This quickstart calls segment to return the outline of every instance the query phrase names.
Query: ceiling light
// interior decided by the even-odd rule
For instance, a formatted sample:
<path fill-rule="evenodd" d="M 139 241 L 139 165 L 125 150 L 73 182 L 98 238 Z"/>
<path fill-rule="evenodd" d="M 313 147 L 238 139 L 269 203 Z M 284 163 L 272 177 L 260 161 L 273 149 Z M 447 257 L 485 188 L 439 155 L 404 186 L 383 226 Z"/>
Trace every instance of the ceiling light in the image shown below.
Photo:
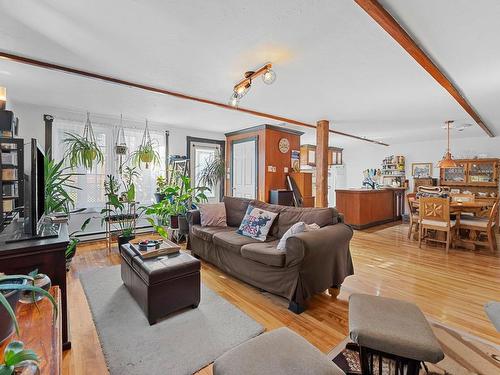
<path fill-rule="evenodd" d="M 239 98 L 237 93 L 235 92 L 234 91 L 230 98 L 228 104 L 234 107 L 238 107 L 239 102 Z"/>
<path fill-rule="evenodd" d="M 450 129 L 454 121 L 452 120 L 448 120 L 450 121 L 446 121 L 447 135 L 447 150 L 444 155 L 442 159 L 438 164 L 438 167 L 443 168 L 453 168 L 457 167 L 457 164 L 453 159 L 452 155 L 450 151 Z"/>
<path fill-rule="evenodd" d="M 276 79 L 276 75 L 274 71 L 273 70 L 269 68 L 262 76 L 262 79 L 264 83 L 269 85 L 273 83 Z"/>
<path fill-rule="evenodd" d="M 272 64 L 268 63 L 258 69 L 254 71 L 248 71 L 244 73 L 244 78 L 233 87 L 233 93 L 230 99 L 229 104 L 233 106 L 237 106 L 240 99 L 247 94 L 251 87 L 253 81 L 256 77 L 261 76 L 264 83 L 268 84 L 272 84 L 276 79 L 276 75 L 272 69 Z"/>

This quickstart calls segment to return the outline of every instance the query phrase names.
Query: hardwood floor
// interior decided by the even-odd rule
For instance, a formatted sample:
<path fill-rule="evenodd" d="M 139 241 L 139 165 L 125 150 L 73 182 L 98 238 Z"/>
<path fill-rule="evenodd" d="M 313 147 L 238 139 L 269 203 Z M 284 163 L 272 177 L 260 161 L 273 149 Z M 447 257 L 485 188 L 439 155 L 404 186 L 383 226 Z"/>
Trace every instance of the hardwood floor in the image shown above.
<path fill-rule="evenodd" d="M 322 351 L 328 352 L 347 335 L 348 295 L 358 292 L 397 298 L 416 303 L 427 316 L 453 327 L 473 334 L 500 345 L 500 337 L 484 313 L 483 306 L 488 300 L 500 300 L 500 253 L 491 254 L 488 250 L 474 251 L 452 248 L 447 256 L 442 246 L 424 245 L 419 250 L 417 241 L 407 240 L 407 225 L 386 225 L 367 230 L 355 232 L 351 248 L 356 274 L 346 279 L 337 298 L 328 292 L 314 297 L 305 313 L 296 315 L 288 311 L 286 300 L 260 291 L 226 275 L 213 266 L 202 262 L 202 279 L 205 284 L 265 326 L 268 331 L 285 325 L 297 332 Z M 63 374 L 107 374 L 106 366 L 83 290 L 78 278 L 79 272 L 96 267 L 106 267 L 120 262 L 116 250 L 108 257 L 104 241 L 80 245 L 68 276 L 69 292 L 69 303 L 72 349 L 64 353 Z M 205 375 L 212 374 L 208 367 L 198 373 Z"/>

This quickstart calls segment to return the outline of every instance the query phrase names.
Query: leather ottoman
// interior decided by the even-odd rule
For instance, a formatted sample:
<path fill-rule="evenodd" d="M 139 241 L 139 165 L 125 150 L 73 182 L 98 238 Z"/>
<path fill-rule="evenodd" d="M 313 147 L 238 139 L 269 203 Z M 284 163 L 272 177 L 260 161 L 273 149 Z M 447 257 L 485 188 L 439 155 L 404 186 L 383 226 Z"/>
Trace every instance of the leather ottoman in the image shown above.
<path fill-rule="evenodd" d="M 120 246 L 121 264 L 121 279 L 133 297 L 144 312 L 150 325 L 154 324 L 160 319 L 175 311 L 188 307 L 196 308 L 200 301 L 200 261 L 185 252 L 148 259 L 143 259 L 132 250 L 129 244 Z"/>

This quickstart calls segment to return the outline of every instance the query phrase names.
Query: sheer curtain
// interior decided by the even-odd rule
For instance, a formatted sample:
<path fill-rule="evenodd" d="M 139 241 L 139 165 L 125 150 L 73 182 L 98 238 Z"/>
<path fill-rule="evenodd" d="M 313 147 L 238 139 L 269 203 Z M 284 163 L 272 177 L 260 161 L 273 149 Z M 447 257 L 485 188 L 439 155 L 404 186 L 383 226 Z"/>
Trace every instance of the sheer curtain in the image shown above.
<path fill-rule="evenodd" d="M 75 208 L 84 208 L 94 211 L 98 211 L 105 206 L 105 197 L 104 182 L 108 173 L 120 177 L 118 172 L 120 160 L 114 151 L 114 147 L 116 139 L 117 127 L 92 121 L 92 125 L 97 142 L 104 156 L 104 163 L 88 171 L 81 167 L 76 168 L 75 172 L 80 173 L 73 183 L 82 189 L 70 192 L 75 200 Z M 159 144 L 157 150 L 160 156 L 161 165 L 150 165 L 146 170 L 144 163 L 139 170 L 139 176 L 136 180 L 136 200 L 141 204 L 147 205 L 154 202 L 154 194 L 156 187 L 156 177 L 165 173 L 165 133 L 160 131 L 150 130 L 151 137 Z M 55 118 L 53 124 L 53 148 L 52 153 L 55 160 L 59 161 L 65 156 L 66 148 L 63 142 L 66 133 L 82 134 L 85 122 L 80 122 Z M 137 149 L 142 141 L 143 129 L 125 127 L 124 131 L 129 153 Z M 122 156 L 122 161 L 129 165 L 128 156 Z"/>

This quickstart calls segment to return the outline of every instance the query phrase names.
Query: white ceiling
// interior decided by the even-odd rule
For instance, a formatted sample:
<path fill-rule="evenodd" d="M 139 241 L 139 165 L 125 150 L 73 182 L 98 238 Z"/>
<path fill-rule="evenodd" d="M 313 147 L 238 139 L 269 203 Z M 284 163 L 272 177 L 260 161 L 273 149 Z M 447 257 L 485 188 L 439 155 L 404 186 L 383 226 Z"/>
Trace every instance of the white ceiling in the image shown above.
<path fill-rule="evenodd" d="M 271 61 L 278 78 L 270 87 L 257 80 L 240 106 L 313 123 L 321 118 L 329 119 L 333 129 L 392 143 L 434 139 L 445 136 L 441 127 L 444 120 L 453 119 L 458 123 L 474 123 L 468 114 L 391 38 L 353 1 L 345 0 L 216 1 L 188 0 L 181 1 L 91 0 L 16 1 L 0 0 L 0 49 L 44 60 L 224 102 L 228 100 L 232 87 L 246 71 Z M 456 83 L 494 132 L 500 134 L 500 2 L 496 0 L 466 1 L 383 0 L 384 4 L 432 55 Z M 122 113 L 127 117 L 139 119 L 145 118 L 181 127 L 226 132 L 270 121 L 230 111 L 88 79 L 0 60 L 0 86 L 7 86 L 10 100 L 112 115 Z M 335 136 L 330 143 L 344 147 L 359 142 Z M 476 125 L 456 136 L 480 136 L 484 134 Z M 308 131 L 303 142 L 314 142 L 314 131 Z"/>

